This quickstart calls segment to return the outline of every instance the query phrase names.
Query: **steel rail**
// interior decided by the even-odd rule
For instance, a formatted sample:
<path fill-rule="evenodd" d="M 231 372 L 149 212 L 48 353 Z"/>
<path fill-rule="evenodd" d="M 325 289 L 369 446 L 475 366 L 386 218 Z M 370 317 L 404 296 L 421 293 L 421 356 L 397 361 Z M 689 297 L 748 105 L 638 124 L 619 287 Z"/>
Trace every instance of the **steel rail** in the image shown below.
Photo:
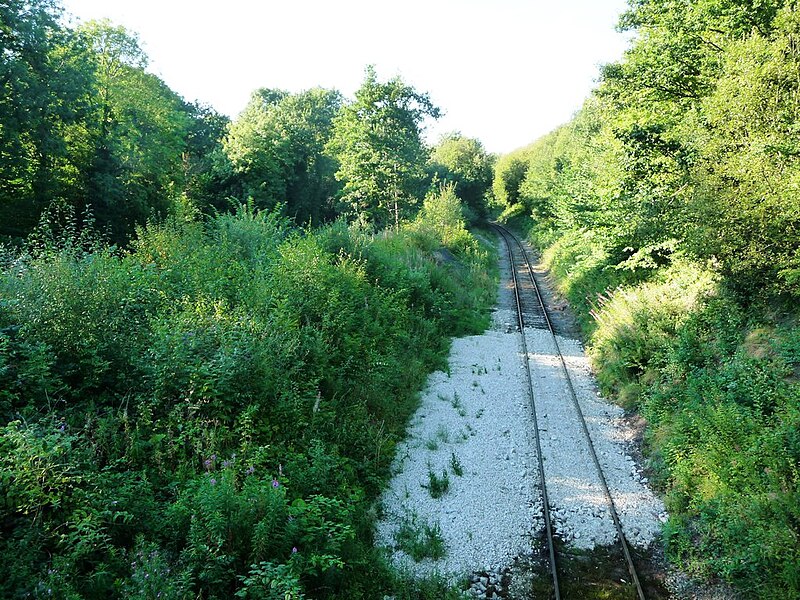
<path fill-rule="evenodd" d="M 517 317 L 519 327 L 531 408 L 534 428 L 534 435 L 538 462 L 538 466 L 546 534 L 555 599 L 561 600 L 551 517 L 544 470 L 543 460 L 532 378 L 528 353 L 524 317 L 512 247 L 502 228 L 497 228 L 506 243 L 507 248 L 515 298 Z"/>
<path fill-rule="evenodd" d="M 523 322 L 518 292 L 517 279 L 511 245 L 508 240 L 512 239 L 520 250 L 530 280 L 560 361 L 564 377 L 584 434 L 588 443 L 589 451 L 598 474 L 602 489 L 606 498 L 630 575 L 635 586 L 640 600 L 646 600 L 643 588 L 638 577 L 631 553 L 620 522 L 613 498 L 608 487 L 607 482 L 595 450 L 593 442 L 570 375 L 556 335 L 545 305 L 528 256 L 525 249 L 513 233 L 498 224 L 493 224 L 501 234 L 507 245 L 511 264 L 520 322 Z M 530 383 L 530 371 L 528 357 L 525 349 L 526 361 L 526 366 Z M 538 428 L 536 437 L 541 467 L 541 450 L 539 444 Z M 552 543 L 549 536 L 549 543 L 552 553 Z M 555 570 L 554 557 L 551 564 Z M 544 477 L 543 468 L 539 476 Z M 533 402 L 533 394 L 531 388 L 531 397 Z M 552 535 L 549 528 L 548 536 Z M 523 328 L 523 340 L 525 336 Z M 526 350 L 527 345 L 523 342 Z"/>

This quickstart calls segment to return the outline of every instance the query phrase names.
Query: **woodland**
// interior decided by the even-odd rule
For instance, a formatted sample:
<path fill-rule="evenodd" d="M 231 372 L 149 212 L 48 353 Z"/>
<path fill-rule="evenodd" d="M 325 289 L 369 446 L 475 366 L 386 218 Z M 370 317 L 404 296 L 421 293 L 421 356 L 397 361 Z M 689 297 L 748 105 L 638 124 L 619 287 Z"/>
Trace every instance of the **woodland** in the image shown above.
<path fill-rule="evenodd" d="M 800 15 L 794 2 L 778 0 L 631 0 L 618 25 L 634 37 L 622 60 L 602 67 L 598 87 L 571 121 L 521 150 L 496 158 L 479 141 L 453 132 L 431 147 L 423 138 L 424 122 L 441 114 L 429 97 L 397 77 L 383 82 L 371 66 L 351 100 L 335 90 L 255 90 L 245 110 L 233 120 L 202 104 L 187 102 L 151 73 L 135 33 L 106 21 L 64 26 L 58 0 L 0 1 L 0 598 L 145 599 L 458 598 L 460 590 L 439 579 L 413 580 L 396 571 L 372 542 L 377 499 L 428 372 L 444 367 L 450 338 L 485 329 L 496 288 L 496 254 L 480 227 L 495 217 L 528 234 L 578 316 L 603 390 L 642 419 L 649 474 L 671 513 L 662 537 L 668 560 L 699 579 L 725 582 L 749 598 L 800 598 L 800 329 L 798 325 L 800 290 Z"/>
<path fill-rule="evenodd" d="M 664 530 L 664 543 L 669 560 L 699 577 L 731 583 L 747 598 L 800 598 L 800 330 L 798 324 L 800 289 L 800 11 L 794 2 L 723 0 L 686 1 L 632 0 L 618 27 L 634 34 L 632 44 L 620 62 L 603 66 L 598 87 L 571 121 L 532 144 L 497 160 L 493 190 L 507 217 L 529 233 L 582 321 L 595 369 L 604 391 L 646 420 L 645 444 L 654 482 L 664 496 L 670 518 Z"/>

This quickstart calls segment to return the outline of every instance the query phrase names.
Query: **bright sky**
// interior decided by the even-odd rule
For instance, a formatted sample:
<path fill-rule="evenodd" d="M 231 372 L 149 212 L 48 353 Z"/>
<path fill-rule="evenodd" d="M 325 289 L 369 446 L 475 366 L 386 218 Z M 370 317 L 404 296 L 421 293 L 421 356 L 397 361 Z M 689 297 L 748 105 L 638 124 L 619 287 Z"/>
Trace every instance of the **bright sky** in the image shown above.
<path fill-rule="evenodd" d="M 406 0 L 393 2 L 370 0 L 62 0 L 66 11 L 79 20 L 106 18 L 138 34 L 153 71 L 186 100 L 203 102 L 234 118 L 245 106 L 252 91 L 262 86 L 297 92 L 318 86 L 335 88 L 350 98 L 363 80 L 365 67 L 373 63 L 381 80 L 397 75 L 420 92 L 427 92 L 446 115 L 428 128 L 428 139 L 434 143 L 443 132 L 454 131 L 480 139 L 489 152 L 504 153 L 528 144 L 570 118 L 595 86 L 599 65 L 619 59 L 628 42 L 614 29 L 618 16 L 626 8 L 626 0 Z"/>

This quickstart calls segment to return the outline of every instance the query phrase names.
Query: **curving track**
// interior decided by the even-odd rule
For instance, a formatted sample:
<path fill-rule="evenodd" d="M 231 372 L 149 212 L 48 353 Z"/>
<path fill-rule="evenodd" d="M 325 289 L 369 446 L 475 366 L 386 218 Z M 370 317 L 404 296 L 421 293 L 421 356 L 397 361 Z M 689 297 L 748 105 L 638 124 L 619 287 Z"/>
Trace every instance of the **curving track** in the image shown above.
<path fill-rule="evenodd" d="M 534 425 L 534 436 L 537 456 L 546 537 L 554 597 L 558 600 L 562 597 L 559 579 L 559 566 L 556 537 L 554 530 L 552 507 L 548 494 L 547 481 L 542 445 L 540 420 L 537 414 L 537 401 L 528 348 L 527 331 L 531 329 L 548 331 L 559 363 L 566 394 L 571 400 L 584 439 L 580 441 L 586 445 L 597 475 L 597 480 L 601 489 L 616 532 L 616 539 L 622 550 L 630 576 L 639 599 L 644 600 L 645 594 L 637 573 L 627 540 L 623 531 L 614 501 L 610 492 L 582 410 L 556 334 L 539 290 L 529 258 L 522 244 L 511 232 L 496 223 L 495 228 L 504 240 L 510 261 L 518 324 L 520 332 L 528 390 Z"/>

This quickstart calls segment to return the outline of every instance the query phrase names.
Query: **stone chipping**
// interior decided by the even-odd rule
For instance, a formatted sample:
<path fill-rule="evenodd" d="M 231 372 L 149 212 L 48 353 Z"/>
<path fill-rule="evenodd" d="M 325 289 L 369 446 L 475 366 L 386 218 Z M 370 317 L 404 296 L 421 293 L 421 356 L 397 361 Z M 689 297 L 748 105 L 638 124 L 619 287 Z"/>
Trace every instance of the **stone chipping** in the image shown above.
<path fill-rule="evenodd" d="M 419 576 L 434 574 L 468 578 L 473 595 L 480 598 L 509 597 L 508 584 L 516 560 L 536 554 L 543 523 L 533 423 L 507 260 L 501 260 L 501 286 L 491 328 L 482 335 L 453 339 L 447 371 L 430 375 L 420 406 L 410 424 L 407 439 L 398 447 L 391 481 L 380 500 L 383 517 L 377 526 L 376 539 L 399 567 Z M 581 549 L 613 543 L 616 532 L 581 431 L 549 331 L 525 329 L 549 497 L 556 535 L 569 545 Z M 644 548 L 656 538 L 666 517 L 663 505 L 652 492 L 628 452 L 633 433 L 626 427 L 622 409 L 600 397 L 581 344 L 572 338 L 557 337 L 628 542 Z M 414 560 L 397 545 L 397 533 L 402 523 L 411 521 L 439 526 L 446 553 L 440 560 Z M 430 472 L 440 479 L 446 471 L 450 489 L 437 499 L 429 491 Z M 461 477 L 452 470 L 453 456 L 461 467 Z"/>

